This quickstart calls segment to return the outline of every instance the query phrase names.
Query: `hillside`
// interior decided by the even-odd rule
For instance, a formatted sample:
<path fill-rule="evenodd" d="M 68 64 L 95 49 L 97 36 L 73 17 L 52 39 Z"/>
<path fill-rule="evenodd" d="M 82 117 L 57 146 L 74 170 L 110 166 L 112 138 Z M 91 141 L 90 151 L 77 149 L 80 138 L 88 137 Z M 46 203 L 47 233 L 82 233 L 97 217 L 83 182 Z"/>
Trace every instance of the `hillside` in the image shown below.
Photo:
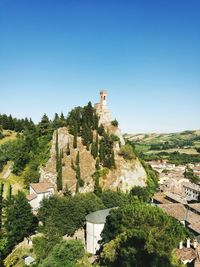
<path fill-rule="evenodd" d="M 145 134 L 139 133 L 141 134 L 125 134 L 124 137 L 125 139 L 130 141 L 135 147 L 135 149 L 139 154 L 146 155 L 144 158 L 148 160 L 149 159 L 168 158 L 174 158 L 179 156 L 181 161 L 181 158 L 187 158 L 186 163 L 188 163 L 190 157 L 191 162 L 196 161 L 200 161 L 200 129 L 195 131 L 187 131 L 174 133 L 160 134 L 155 133 Z"/>
<path fill-rule="evenodd" d="M 94 190 L 94 182 L 93 176 L 96 170 L 95 165 L 96 161 L 91 154 L 82 143 L 81 137 L 78 137 L 76 150 L 73 147 L 73 135 L 71 135 L 66 127 L 58 128 L 58 138 L 59 148 L 64 150 L 62 164 L 62 175 L 64 188 L 67 184 L 68 189 L 75 193 L 77 183 L 76 174 L 72 166 L 72 162 L 76 162 L 76 156 L 79 150 L 80 160 L 80 167 L 81 177 L 84 182 L 84 186 L 80 188 L 80 192 L 88 192 Z M 116 141 L 114 148 L 115 158 L 115 162 L 116 168 L 101 168 L 101 176 L 99 182 L 101 189 L 108 189 L 117 190 L 118 187 L 124 191 L 129 190 L 136 185 L 145 186 L 146 174 L 144 169 L 137 158 L 130 160 L 126 160 L 118 154 L 120 150 L 118 145 Z M 46 165 L 46 166 L 41 168 L 40 173 L 41 171 L 40 181 L 51 180 L 55 185 L 57 176 L 56 167 L 56 152 L 55 148 L 56 138 L 56 132 L 54 132 L 51 151 L 51 156 Z M 68 157 L 65 151 L 67 150 L 67 146 L 68 142 L 70 145 L 70 154 Z"/>
<path fill-rule="evenodd" d="M 0 138 L 0 145 L 1 145 L 9 141 L 12 141 L 16 139 L 16 137 L 17 133 L 15 131 L 7 130 L 3 130 L 2 133 L 2 138 Z"/>
<path fill-rule="evenodd" d="M 68 123 L 68 127 L 62 127 L 53 132 L 52 145 L 50 154 L 50 158 L 45 166 L 40 168 L 40 181 L 49 180 L 58 186 L 57 153 L 57 149 L 63 153 L 61 162 L 62 166 L 61 170 L 62 176 L 62 188 L 67 188 L 74 193 L 78 188 L 79 192 L 86 192 L 93 191 L 96 186 L 102 189 L 107 189 L 116 190 L 120 189 L 125 192 L 130 190 L 133 186 L 146 186 L 147 176 L 145 170 L 136 156 L 130 151 L 132 154 L 130 158 L 126 158 L 121 153 L 121 149 L 133 149 L 125 147 L 125 142 L 118 126 L 118 121 L 112 121 L 112 115 L 106 105 L 106 99 L 102 99 L 102 93 L 105 98 L 108 94 L 104 91 L 100 93 L 100 102 L 93 107 L 89 104 L 82 108 L 78 107 L 71 111 L 67 119 Z M 77 156 L 79 162 L 77 166 Z M 70 151 L 69 155 L 66 151 Z M 77 168 L 79 173 L 77 175 Z"/>

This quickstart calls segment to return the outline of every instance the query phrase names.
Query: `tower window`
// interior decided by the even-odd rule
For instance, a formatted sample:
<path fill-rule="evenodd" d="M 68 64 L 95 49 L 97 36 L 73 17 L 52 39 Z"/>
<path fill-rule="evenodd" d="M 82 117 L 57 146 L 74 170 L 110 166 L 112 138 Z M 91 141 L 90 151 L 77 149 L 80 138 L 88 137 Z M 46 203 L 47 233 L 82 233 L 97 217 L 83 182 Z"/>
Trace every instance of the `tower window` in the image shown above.
<path fill-rule="evenodd" d="M 106 96 L 104 96 L 104 100 L 106 100 Z"/>

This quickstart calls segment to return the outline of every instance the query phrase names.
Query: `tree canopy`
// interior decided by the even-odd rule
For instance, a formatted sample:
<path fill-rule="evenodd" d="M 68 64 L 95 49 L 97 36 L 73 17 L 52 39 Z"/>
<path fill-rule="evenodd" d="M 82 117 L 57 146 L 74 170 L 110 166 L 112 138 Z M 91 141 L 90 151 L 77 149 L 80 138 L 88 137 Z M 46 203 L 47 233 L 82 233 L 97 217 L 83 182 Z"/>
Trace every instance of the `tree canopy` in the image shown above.
<path fill-rule="evenodd" d="M 133 202 L 118 209 L 112 210 L 110 216 L 108 216 L 106 222 L 102 235 L 103 250 L 101 254 L 101 262 L 103 266 L 138 266 L 142 267 L 151 266 L 174 266 L 171 262 L 173 249 L 177 247 L 179 242 L 185 238 L 188 233 L 187 232 L 180 222 L 169 216 L 159 208 L 137 202 Z"/>

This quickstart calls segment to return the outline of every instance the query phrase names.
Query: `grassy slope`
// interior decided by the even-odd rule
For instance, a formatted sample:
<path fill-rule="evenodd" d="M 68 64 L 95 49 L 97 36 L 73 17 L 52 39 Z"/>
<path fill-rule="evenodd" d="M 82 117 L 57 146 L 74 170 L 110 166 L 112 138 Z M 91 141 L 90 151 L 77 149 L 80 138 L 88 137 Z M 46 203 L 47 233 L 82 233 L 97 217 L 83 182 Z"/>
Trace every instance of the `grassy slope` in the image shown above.
<path fill-rule="evenodd" d="M 11 168 L 12 164 L 13 163 L 9 162 L 4 166 L 4 168 L 2 172 L 0 172 L 0 182 L 3 182 L 4 184 L 4 194 L 6 197 L 10 183 L 12 185 L 13 193 L 14 194 L 16 194 L 19 190 L 23 190 L 24 186 L 23 177 L 21 176 L 17 176 L 11 173 L 10 173 L 9 169 Z M 4 129 L 3 133 L 5 137 L 2 139 L 0 139 L 0 145 L 1 145 L 9 141 L 12 141 L 16 139 L 16 137 L 17 133 L 13 131 L 5 130 Z"/>
<path fill-rule="evenodd" d="M 17 133 L 13 131 L 7 130 L 3 130 L 3 132 L 4 138 L 2 139 L 0 139 L 0 145 L 1 145 L 9 141 L 11 141 L 15 139 L 16 139 L 16 137 Z"/>
<path fill-rule="evenodd" d="M 9 162 L 4 166 L 4 168 L 2 172 L 0 172 L 0 182 L 4 183 L 4 196 L 6 197 L 8 191 L 9 185 L 12 185 L 13 194 L 15 194 L 20 190 L 22 191 L 24 187 L 23 177 L 21 176 L 17 176 L 12 173 L 10 173 L 9 169 L 11 168 L 12 164 L 13 163 Z M 7 178 L 7 174 L 9 174 L 8 176 Z"/>

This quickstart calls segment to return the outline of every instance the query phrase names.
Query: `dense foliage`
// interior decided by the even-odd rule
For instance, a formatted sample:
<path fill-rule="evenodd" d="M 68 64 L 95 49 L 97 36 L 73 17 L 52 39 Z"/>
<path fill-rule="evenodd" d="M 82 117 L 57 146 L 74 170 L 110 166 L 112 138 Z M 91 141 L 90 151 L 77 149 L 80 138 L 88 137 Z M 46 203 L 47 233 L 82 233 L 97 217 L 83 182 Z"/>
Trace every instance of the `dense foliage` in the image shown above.
<path fill-rule="evenodd" d="M 47 267 L 51 266 L 58 267 L 62 266 L 63 267 L 75 267 L 75 266 L 79 259 L 83 257 L 85 253 L 83 244 L 80 241 L 76 240 L 71 240 L 67 241 L 63 241 L 54 246 L 52 250 L 48 255 L 45 260 L 41 262 L 38 266 L 39 267 Z"/>
<path fill-rule="evenodd" d="M 2 266 L 2 261 L 7 254 L 14 248 L 14 246 L 20 242 L 26 237 L 33 233 L 36 228 L 37 222 L 36 217 L 34 217 L 32 213 L 31 208 L 25 196 L 22 192 L 18 192 L 18 194 L 12 197 L 12 191 L 10 186 L 9 193 L 6 199 L 3 196 L 3 187 L 1 184 L 0 195 L 0 215 L 1 213 L 0 219 L 1 223 L 0 224 L 0 266 Z"/>
<path fill-rule="evenodd" d="M 107 217 L 106 223 L 102 235 L 103 250 L 101 254 L 101 264 L 108 267 L 115 266 L 138 266 L 143 267 L 150 266 L 174 266 L 171 262 L 173 249 L 176 248 L 179 242 L 184 239 L 187 233 L 184 227 L 177 221 L 173 218 L 169 216 L 160 209 L 159 208 L 137 202 L 133 202 L 130 204 L 126 205 L 121 208 L 112 210 L 111 215 Z"/>
<path fill-rule="evenodd" d="M 105 208 L 102 202 L 95 194 L 91 193 L 86 194 L 78 194 L 73 197 L 65 197 L 67 198 L 57 196 L 53 196 L 48 199 L 44 199 L 39 210 L 38 215 L 39 220 L 43 223 L 44 227 L 50 220 L 54 226 L 64 235 L 73 235 L 76 230 L 83 227 L 85 221 L 85 217 L 88 213 Z"/>

